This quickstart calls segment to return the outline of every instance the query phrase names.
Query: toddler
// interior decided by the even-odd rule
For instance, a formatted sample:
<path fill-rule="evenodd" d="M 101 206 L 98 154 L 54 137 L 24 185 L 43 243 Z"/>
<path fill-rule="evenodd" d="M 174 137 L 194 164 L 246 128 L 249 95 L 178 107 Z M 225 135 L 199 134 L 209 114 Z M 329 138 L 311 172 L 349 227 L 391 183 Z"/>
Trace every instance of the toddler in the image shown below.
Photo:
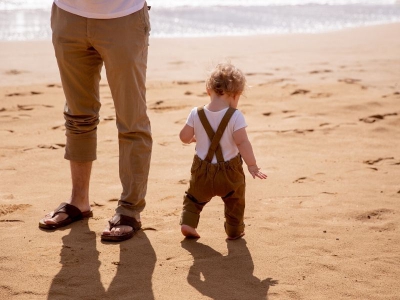
<path fill-rule="evenodd" d="M 191 169 L 191 176 L 189 187 L 184 196 L 183 209 L 180 222 L 182 235 L 191 238 L 200 238 L 196 230 L 203 207 L 215 196 L 220 196 L 225 204 L 225 230 L 229 239 L 237 239 L 243 236 L 245 225 L 243 221 L 245 205 L 245 177 L 242 166 L 244 160 L 252 177 L 263 179 L 267 178 L 257 165 L 251 144 L 246 133 L 246 124 L 244 116 L 237 108 L 239 99 L 245 88 L 246 80 L 242 72 L 230 63 L 221 63 L 213 70 L 206 82 L 206 89 L 211 101 L 205 106 L 192 109 L 185 125 L 180 133 L 180 138 L 183 143 L 196 143 L 196 152 Z"/>

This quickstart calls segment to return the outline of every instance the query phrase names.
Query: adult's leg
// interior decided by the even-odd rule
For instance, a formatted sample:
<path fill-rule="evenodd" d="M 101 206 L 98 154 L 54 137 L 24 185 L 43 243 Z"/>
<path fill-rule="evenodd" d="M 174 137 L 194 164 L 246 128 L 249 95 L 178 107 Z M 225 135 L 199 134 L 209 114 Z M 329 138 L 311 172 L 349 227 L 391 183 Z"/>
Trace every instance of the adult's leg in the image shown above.
<path fill-rule="evenodd" d="M 89 186 L 92 162 L 80 162 L 70 161 L 71 176 L 72 182 L 72 192 L 70 197 L 67 202 L 77 207 L 81 212 L 85 212 L 90 211 L 89 198 Z M 55 224 L 67 218 L 67 214 L 61 213 L 51 218 L 45 219 L 45 224 Z M 51 214 L 48 215 L 50 218 Z"/>
<path fill-rule="evenodd" d="M 140 222 L 140 213 L 146 205 L 145 198 L 149 172 L 152 147 L 152 141 L 150 123 L 147 113 L 146 96 L 146 79 L 148 44 L 150 24 L 146 5 L 142 10 L 121 18 L 106 20 L 94 20 L 89 28 L 95 32 L 94 37 L 95 46 L 104 60 L 108 82 L 113 96 L 116 113 L 119 143 L 119 173 L 122 186 L 122 192 L 115 212 L 135 219 Z M 132 230 L 130 226 L 125 227 L 117 226 L 111 230 L 107 229 L 102 233 L 106 235 L 116 231 L 116 235 L 126 231 Z"/>
<path fill-rule="evenodd" d="M 83 212 L 90 211 L 88 191 L 92 161 L 96 159 L 96 133 L 100 106 L 99 97 L 99 85 L 102 60 L 99 54 L 89 43 L 86 29 L 87 19 L 64 11 L 53 5 L 51 22 L 53 33 L 53 43 L 61 77 L 66 103 L 64 112 L 66 131 L 66 140 L 65 158 L 70 161 L 72 188 L 71 196 L 67 202 L 77 207 Z M 66 218 L 66 214 L 59 214 L 53 218 L 45 220 L 46 223 L 54 223 Z"/>

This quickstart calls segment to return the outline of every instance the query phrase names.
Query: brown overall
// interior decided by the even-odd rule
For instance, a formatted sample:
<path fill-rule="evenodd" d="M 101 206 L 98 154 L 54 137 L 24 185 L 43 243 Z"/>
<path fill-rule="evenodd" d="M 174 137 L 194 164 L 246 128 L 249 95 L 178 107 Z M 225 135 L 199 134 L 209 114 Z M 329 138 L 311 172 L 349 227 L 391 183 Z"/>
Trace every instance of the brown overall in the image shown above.
<path fill-rule="evenodd" d="M 197 228 L 201 212 L 204 206 L 215 196 L 220 196 L 225 204 L 225 230 L 228 236 L 235 237 L 241 234 L 244 230 L 245 226 L 243 222 L 245 203 L 245 177 L 242 166 L 243 163 L 240 154 L 228 161 L 224 161 L 222 151 L 219 142 L 231 117 L 236 109 L 229 108 L 222 120 L 215 134 L 204 112 L 203 107 L 199 107 L 198 112 L 201 122 L 206 131 L 211 143 L 207 156 L 203 161 L 195 154 L 191 170 L 191 177 L 188 190 L 185 193 L 180 224 L 184 224 L 192 227 Z M 212 164 L 211 162 L 215 153 L 218 163 Z"/>

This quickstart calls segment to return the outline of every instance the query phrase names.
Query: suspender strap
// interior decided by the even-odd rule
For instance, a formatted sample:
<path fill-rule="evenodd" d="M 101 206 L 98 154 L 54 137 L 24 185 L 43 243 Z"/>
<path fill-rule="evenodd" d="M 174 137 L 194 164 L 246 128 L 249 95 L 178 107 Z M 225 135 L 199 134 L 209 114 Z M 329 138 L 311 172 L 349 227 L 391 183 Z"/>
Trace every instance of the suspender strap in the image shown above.
<path fill-rule="evenodd" d="M 221 121 L 215 133 L 210 124 L 205 114 L 203 107 L 198 107 L 198 114 L 201 122 L 211 142 L 211 144 L 207 155 L 205 161 L 211 162 L 215 153 L 218 162 L 224 162 L 222 151 L 219 143 L 222 136 L 226 128 L 229 121 L 236 109 L 229 107 L 227 111 Z"/>

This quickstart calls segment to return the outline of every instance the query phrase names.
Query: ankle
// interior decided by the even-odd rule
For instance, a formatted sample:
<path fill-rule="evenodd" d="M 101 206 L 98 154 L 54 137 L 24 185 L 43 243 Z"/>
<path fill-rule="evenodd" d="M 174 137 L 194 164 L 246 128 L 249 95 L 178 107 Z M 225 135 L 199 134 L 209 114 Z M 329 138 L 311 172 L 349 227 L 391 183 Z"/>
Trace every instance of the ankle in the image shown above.
<path fill-rule="evenodd" d="M 78 208 L 82 211 L 86 211 L 90 210 L 89 198 L 87 197 L 83 197 L 71 196 L 68 202 L 69 204 L 73 205 Z"/>

